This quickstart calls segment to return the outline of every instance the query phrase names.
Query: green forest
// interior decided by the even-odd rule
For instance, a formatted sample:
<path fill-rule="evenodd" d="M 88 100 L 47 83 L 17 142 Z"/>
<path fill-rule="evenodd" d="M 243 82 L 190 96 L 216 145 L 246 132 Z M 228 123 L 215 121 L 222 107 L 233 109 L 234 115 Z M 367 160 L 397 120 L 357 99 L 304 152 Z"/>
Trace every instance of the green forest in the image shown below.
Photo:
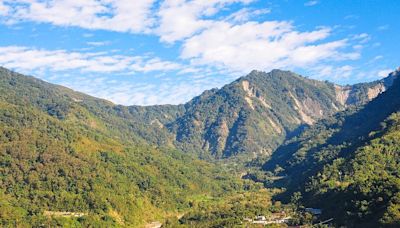
<path fill-rule="evenodd" d="M 396 80 L 394 84 L 384 93 L 364 106 L 347 110 L 324 120 L 305 130 L 298 136 L 292 138 L 279 148 L 263 166 L 267 180 L 277 176 L 282 177 L 279 180 L 267 183 L 273 186 L 283 186 L 288 190 L 281 197 L 285 198 L 297 191 L 301 191 L 303 195 L 303 202 L 309 206 L 322 208 L 326 211 L 324 218 L 335 218 L 335 224 L 340 225 L 366 227 L 379 227 L 383 226 L 396 227 L 400 225 L 400 214 L 398 196 L 400 188 L 400 159 L 399 155 L 400 143 L 400 99 L 400 81 Z"/>
<path fill-rule="evenodd" d="M 157 221 L 164 227 L 260 227 L 253 219 L 262 216 L 275 221 L 285 219 L 284 223 L 269 223 L 269 227 L 285 227 L 289 225 L 367 227 L 400 227 L 400 80 L 392 80 L 399 72 L 392 73 L 390 80 L 354 85 L 347 105 L 335 100 L 335 84 L 307 79 L 290 72 L 276 70 L 271 73 L 254 72 L 220 89 L 208 91 L 184 105 L 136 106 L 122 106 L 0 68 L 0 227 L 142 227 Z M 387 85 L 388 89 L 370 102 L 367 98 L 368 90 L 381 83 Z M 301 101 L 323 111 L 328 117 L 318 116 L 317 112 L 301 113 L 301 106 L 294 108 Z M 305 114 L 314 119 L 312 124 L 300 121 Z M 310 213 L 309 208 L 322 209 L 321 216 Z"/>
<path fill-rule="evenodd" d="M 109 129 L 105 123 L 83 107 L 75 104 L 49 90 L 43 90 L 38 82 L 27 78 L 20 81 L 10 75 L 7 79 L 3 74 L 1 78 L 0 95 L 0 179 L 1 193 L 0 214 L 2 227 L 61 226 L 85 227 L 89 226 L 139 226 L 154 220 L 159 220 L 172 214 L 180 213 L 190 208 L 190 198 L 197 195 L 206 195 L 214 197 L 252 189 L 254 184 L 239 179 L 210 163 L 202 161 L 173 149 L 161 148 L 134 140 L 132 135 L 114 134 L 118 129 Z M 69 218 L 44 215 L 50 212 L 66 212 L 84 213 L 85 217 Z"/>

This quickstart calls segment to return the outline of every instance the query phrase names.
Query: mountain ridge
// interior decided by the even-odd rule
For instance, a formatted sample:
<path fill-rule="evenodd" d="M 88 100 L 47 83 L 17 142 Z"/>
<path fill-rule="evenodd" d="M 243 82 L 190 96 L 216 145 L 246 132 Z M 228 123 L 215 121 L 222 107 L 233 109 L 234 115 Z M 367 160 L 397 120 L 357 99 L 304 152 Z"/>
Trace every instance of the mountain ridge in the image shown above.
<path fill-rule="evenodd" d="M 219 89 L 207 91 L 185 104 L 185 114 L 174 123 L 168 125 L 171 132 L 176 136 L 178 148 L 199 151 L 205 150 L 218 158 L 241 154 L 245 150 L 254 155 L 270 154 L 279 143 L 289 134 L 305 124 L 312 124 L 318 119 L 344 109 L 351 105 L 361 105 L 372 99 L 386 89 L 384 80 L 354 86 L 343 104 L 338 101 L 335 93 L 337 89 L 334 84 L 307 79 L 287 71 L 275 70 L 269 73 L 255 71 L 228 84 Z M 198 148 L 186 147 L 187 142 L 192 145 L 194 140 Z M 292 89 L 300 84 L 303 88 L 299 92 Z M 264 143 L 262 138 L 276 138 Z M 238 142 L 245 146 L 235 147 L 234 142 Z M 244 125 L 254 125 L 249 129 L 243 129 Z M 284 110 L 288 104 L 292 109 Z M 320 88 L 325 89 L 324 93 L 320 93 Z M 200 135 L 195 135 L 199 132 L 204 132 Z M 257 139 L 256 134 L 261 136 Z M 279 85 L 286 82 L 284 86 Z M 347 89 L 349 87 L 338 87 Z M 323 104 L 319 102 L 322 98 Z"/>
<path fill-rule="evenodd" d="M 122 137 L 133 135 L 136 141 L 139 137 L 143 143 L 147 143 L 172 147 L 188 152 L 193 152 L 203 159 L 226 158 L 241 156 L 247 159 L 262 156 L 269 156 L 285 138 L 295 133 L 304 126 L 311 125 L 319 119 L 331 115 L 352 105 L 361 105 L 369 101 L 390 86 L 390 78 L 350 86 L 341 86 L 331 83 L 306 78 L 289 71 L 274 70 L 268 73 L 255 71 L 228 84 L 219 89 L 208 90 L 184 104 L 179 105 L 125 106 L 119 105 L 59 86 L 54 87 L 49 83 L 42 85 L 44 90 L 48 90 L 60 97 L 66 96 L 71 100 L 62 106 L 50 107 L 50 103 L 44 105 L 56 115 L 62 110 L 81 105 L 107 123 L 110 128 L 116 125 L 121 129 L 125 129 L 124 134 L 118 134 Z M 43 82 L 38 79 L 34 79 L 32 83 Z M 3 72 L 9 71 L 3 68 Z"/>

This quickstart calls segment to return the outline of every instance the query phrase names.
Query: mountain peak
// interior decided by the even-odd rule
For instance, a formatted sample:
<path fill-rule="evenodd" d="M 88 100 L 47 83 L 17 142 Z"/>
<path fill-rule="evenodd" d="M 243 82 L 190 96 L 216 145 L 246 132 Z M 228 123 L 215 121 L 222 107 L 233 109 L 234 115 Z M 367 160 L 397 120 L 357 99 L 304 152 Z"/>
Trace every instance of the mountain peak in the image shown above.
<path fill-rule="evenodd" d="M 394 80 L 398 78 L 400 74 L 400 67 L 398 68 L 394 71 L 388 74 L 388 76 L 380 80 L 381 81 L 382 81 L 385 86 L 388 87 L 392 86 L 392 85 L 394 81 Z"/>
<path fill-rule="evenodd" d="M 273 80 L 281 78 L 288 78 L 293 77 L 306 78 L 293 72 L 286 70 L 278 69 L 274 69 L 268 72 L 256 70 L 252 70 L 249 74 L 238 79 L 237 81 L 246 80 L 250 80 L 266 79 Z"/>

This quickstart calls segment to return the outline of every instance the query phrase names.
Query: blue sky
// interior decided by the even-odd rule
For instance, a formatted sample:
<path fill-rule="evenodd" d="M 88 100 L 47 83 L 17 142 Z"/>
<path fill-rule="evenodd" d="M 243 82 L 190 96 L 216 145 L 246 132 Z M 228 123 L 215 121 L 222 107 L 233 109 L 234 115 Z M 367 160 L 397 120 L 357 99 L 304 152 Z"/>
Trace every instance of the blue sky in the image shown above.
<path fill-rule="evenodd" d="M 207 89 L 220 87 L 253 70 L 269 71 L 276 68 L 294 71 L 308 77 L 343 84 L 349 84 L 375 80 L 383 77 L 400 65 L 398 58 L 400 51 L 400 29 L 399 23 L 400 0 L 288 0 L 273 1 L 263 0 L 89 0 L 0 0 L 0 65 L 22 73 L 33 75 L 49 82 L 58 84 L 121 104 L 127 105 L 182 104 Z"/>

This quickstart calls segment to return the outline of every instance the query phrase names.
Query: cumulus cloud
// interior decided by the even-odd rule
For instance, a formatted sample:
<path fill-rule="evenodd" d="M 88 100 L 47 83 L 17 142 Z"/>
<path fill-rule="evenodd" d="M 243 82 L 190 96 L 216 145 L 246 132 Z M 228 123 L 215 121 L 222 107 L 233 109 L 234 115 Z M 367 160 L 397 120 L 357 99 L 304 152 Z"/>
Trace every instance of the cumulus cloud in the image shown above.
<path fill-rule="evenodd" d="M 315 29 L 314 31 L 300 32 L 288 21 L 250 21 L 251 17 L 263 14 L 270 13 L 268 9 L 253 10 L 246 7 L 221 17 L 215 16 L 233 4 L 247 5 L 254 0 L 211 0 L 207 1 L 199 0 L 164 0 L 158 6 L 155 0 L 138 0 L 133 3 L 129 0 L 89 0 L 85 1 L 71 0 L 60 1 L 50 0 L 5 0 L 13 12 L 9 14 L 10 20 L 28 20 L 66 26 L 77 26 L 90 29 L 104 29 L 113 31 L 147 33 L 159 36 L 162 42 L 171 43 L 178 41 L 182 44 L 180 56 L 184 60 L 190 60 L 194 66 L 210 66 L 235 72 L 247 72 L 253 69 L 266 70 L 277 68 L 309 67 L 322 61 L 332 60 L 338 61 L 358 58 L 359 54 L 355 52 L 346 53 L 341 50 L 349 44 L 347 39 L 325 42 L 323 41 L 331 35 L 331 30 L 325 28 Z M 130 60 L 124 57 L 117 57 L 121 63 L 111 65 L 107 63 L 93 68 L 105 69 L 122 68 Z M 354 42 L 365 43 L 370 39 L 369 34 L 357 34 L 350 39 Z M 155 61 L 153 67 L 162 66 L 168 69 L 176 66 Z M 88 42 L 87 45 L 98 46 L 105 45 L 105 42 Z M 316 4 L 316 1 L 309 1 L 308 5 Z M 146 67 L 135 67 L 146 71 Z M 66 54 L 61 52 L 57 55 Z"/>
<path fill-rule="evenodd" d="M 165 0 L 162 4 L 158 12 L 159 21 L 159 25 L 156 32 L 164 42 L 174 42 L 191 36 L 197 32 L 207 28 L 212 25 L 214 21 L 210 17 L 214 15 L 222 9 L 225 5 L 236 3 L 242 3 L 246 4 L 251 2 L 254 0 L 210 0 L 206 1 L 200 0 L 194 0 L 190 1 L 184 0 Z"/>
<path fill-rule="evenodd" d="M 297 32 L 291 23 L 282 21 L 270 21 L 261 23 L 255 22 L 249 22 L 238 25 L 234 25 L 227 22 L 220 22 L 216 23 L 210 28 L 188 39 L 184 43 L 181 57 L 187 59 L 191 59 L 194 64 L 205 65 L 214 65 L 218 67 L 226 68 L 242 72 L 248 72 L 253 69 L 268 70 L 275 68 L 283 68 L 306 67 L 317 63 L 324 60 L 337 60 L 356 59 L 360 55 L 357 53 L 344 53 L 339 50 L 347 46 L 347 40 L 341 40 L 315 44 L 315 42 L 323 40 L 329 36 L 331 32 L 329 29 L 324 28 L 309 32 Z"/>
<path fill-rule="evenodd" d="M 217 19 L 211 16 L 216 14 L 229 4 L 237 3 L 246 4 L 251 1 L 226 0 L 222 1 L 215 0 L 209 1 L 165 0 L 158 11 L 159 21 L 159 26 L 156 31 L 162 41 L 169 43 L 180 41 L 182 44 L 181 59 L 190 60 L 194 66 L 211 66 L 235 72 L 246 73 L 253 69 L 266 70 L 277 68 L 309 67 L 322 61 L 339 61 L 359 58 L 359 53 L 355 51 L 347 53 L 342 50 L 348 46 L 349 40 L 345 39 L 327 42 L 323 41 L 331 35 L 331 30 L 326 28 L 315 29 L 314 31 L 304 32 L 297 31 L 291 22 L 285 21 L 251 21 L 251 17 L 269 13 L 269 9 L 252 10 L 246 7 L 232 13 L 225 17 Z M 366 42 L 368 38 L 368 34 L 360 34 L 353 37 L 351 41 Z"/>
<path fill-rule="evenodd" d="M 10 23 L 14 23 L 20 21 L 31 21 L 49 23 L 61 26 L 76 26 L 88 29 L 101 29 L 122 32 L 144 32 L 152 25 L 151 8 L 156 0 L 136 0 L 133 2 L 129 0 L 65 0 L 61 1 L 53 0 L 2 0 L 7 3 L 12 10 L 7 14 Z"/>
<path fill-rule="evenodd" d="M 91 53 L 83 52 L 70 52 L 66 50 L 48 50 L 17 46 L 4 46 L 0 48 L 0 65 L 10 68 L 21 70 L 22 72 L 38 70 L 63 71 L 72 70 L 79 70 L 83 72 L 114 73 L 112 72 L 140 72 L 161 71 L 176 70 L 181 69 L 181 65 L 171 62 L 162 60 L 158 58 L 153 58 L 138 56 L 112 55 L 102 52 L 95 52 Z"/>

